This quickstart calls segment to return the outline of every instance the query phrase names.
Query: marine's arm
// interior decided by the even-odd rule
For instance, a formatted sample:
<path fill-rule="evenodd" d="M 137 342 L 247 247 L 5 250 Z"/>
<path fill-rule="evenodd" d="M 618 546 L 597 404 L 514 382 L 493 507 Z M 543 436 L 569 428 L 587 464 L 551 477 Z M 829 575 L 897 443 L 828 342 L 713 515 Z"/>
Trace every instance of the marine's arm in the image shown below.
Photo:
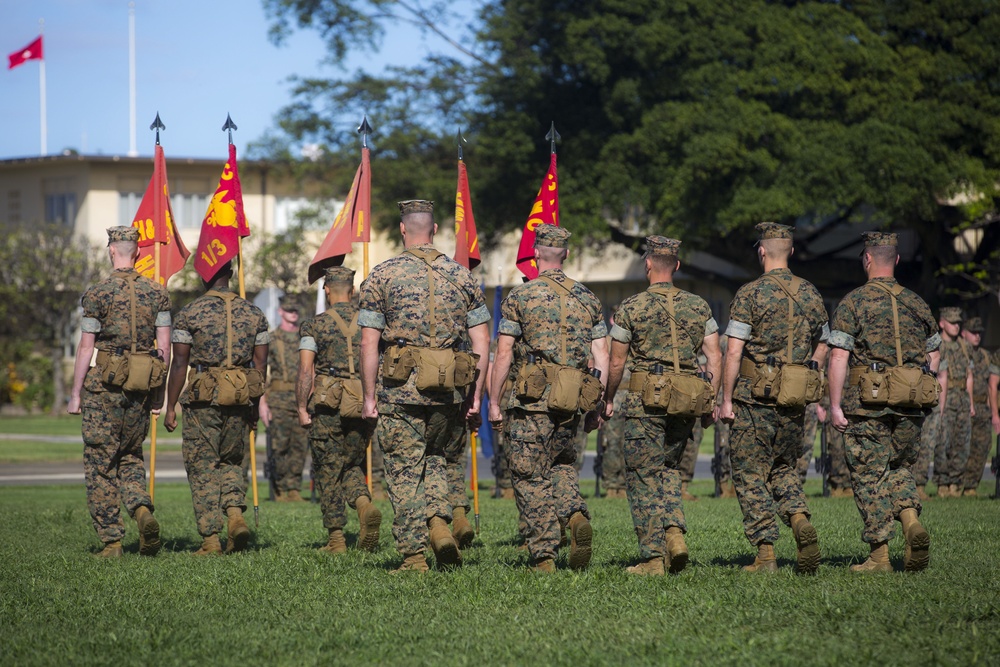
<path fill-rule="evenodd" d="M 361 375 L 364 400 L 363 417 L 369 419 L 376 419 L 378 415 L 375 392 L 376 388 L 379 353 L 378 348 L 382 333 L 380 329 L 368 327 L 362 327 L 361 354 Z"/>
<path fill-rule="evenodd" d="M 624 369 L 629 349 L 629 344 L 612 339 L 607 382 L 605 393 L 605 406 L 602 417 L 605 420 L 610 420 L 614 413 L 613 403 L 624 374 Z"/>
<path fill-rule="evenodd" d="M 297 412 L 300 425 L 307 426 L 311 425 L 311 418 L 307 409 L 308 401 L 313 389 L 316 353 L 311 350 L 299 349 L 299 369 L 295 389 Z"/>
<path fill-rule="evenodd" d="M 732 404 L 733 396 L 739 373 L 745 341 L 742 339 L 728 336 L 723 376 L 723 401 L 716 419 L 732 422 L 735 417 Z"/>
<path fill-rule="evenodd" d="M 67 409 L 69 414 L 81 414 L 81 393 L 86 375 L 88 371 L 96 342 L 96 333 L 82 332 L 78 346 L 74 366 L 74 377 Z"/>
<path fill-rule="evenodd" d="M 489 389 L 491 396 L 495 397 L 495 400 L 491 400 L 489 410 L 489 419 L 491 423 L 498 424 L 503 420 L 500 405 L 504 383 L 509 373 L 512 361 L 512 354 L 514 338 L 509 335 L 501 334 L 498 339 L 496 352 L 492 369 L 491 385 Z"/>
<path fill-rule="evenodd" d="M 156 326 L 156 333 L 157 349 L 162 351 L 163 361 L 169 369 L 171 361 L 171 354 L 172 348 L 170 340 L 171 338 L 172 326 Z M 166 386 L 162 385 L 153 392 L 151 413 L 159 415 L 162 408 L 166 391 Z"/>
<path fill-rule="evenodd" d="M 166 411 L 164 421 L 164 427 L 171 433 L 177 426 L 176 410 L 177 402 L 186 380 L 186 372 L 190 356 L 191 344 L 173 342 L 172 347 L 172 357 L 167 392 Z"/>

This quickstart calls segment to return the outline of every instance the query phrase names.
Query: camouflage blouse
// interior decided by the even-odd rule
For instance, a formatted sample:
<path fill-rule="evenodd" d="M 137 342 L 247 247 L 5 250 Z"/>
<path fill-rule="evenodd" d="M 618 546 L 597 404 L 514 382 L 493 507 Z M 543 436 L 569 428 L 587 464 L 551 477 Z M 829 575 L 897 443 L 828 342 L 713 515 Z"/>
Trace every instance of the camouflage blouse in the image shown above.
<path fill-rule="evenodd" d="M 342 378 L 349 378 L 348 348 L 346 339 L 334 319 L 326 312 L 304 322 L 300 329 L 299 349 L 316 352 L 315 367 L 317 374 L 324 374 Z M 332 303 L 329 310 L 335 310 L 349 327 L 359 308 L 352 302 Z M 360 378 L 361 327 L 359 326 L 351 340 L 354 365 L 355 377 Z"/>

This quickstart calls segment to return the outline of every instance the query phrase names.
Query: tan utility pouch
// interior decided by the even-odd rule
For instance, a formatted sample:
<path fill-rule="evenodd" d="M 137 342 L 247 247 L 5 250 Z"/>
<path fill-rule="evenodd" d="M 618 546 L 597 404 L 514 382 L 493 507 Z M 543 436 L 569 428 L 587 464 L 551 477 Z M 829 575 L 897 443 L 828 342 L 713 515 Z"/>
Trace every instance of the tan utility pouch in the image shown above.
<path fill-rule="evenodd" d="M 437 391 L 452 390 L 456 388 L 455 376 L 456 366 L 455 351 L 449 348 L 442 349 L 434 348 L 415 348 L 417 362 L 416 389 L 423 391 Z"/>
<path fill-rule="evenodd" d="M 216 382 L 214 375 L 209 372 L 199 372 L 192 368 L 189 372 L 188 377 L 189 391 L 192 402 L 201 403 L 210 403 L 214 401 Z"/>
<path fill-rule="evenodd" d="M 897 367 L 889 368 L 887 374 L 888 396 L 888 405 L 893 407 L 914 408 L 924 408 L 922 390 L 922 377 L 925 375 L 920 367 Z"/>
<path fill-rule="evenodd" d="M 753 375 L 751 377 L 751 395 L 755 398 L 766 400 L 776 400 L 778 394 L 780 390 L 781 380 L 781 369 L 777 365 L 771 366 L 764 364 L 759 364 L 754 367 Z"/>
<path fill-rule="evenodd" d="M 167 374 L 167 370 L 165 362 L 157 356 L 153 356 L 149 354 L 138 353 L 130 355 L 127 364 L 127 379 L 123 386 L 124 391 L 148 392 L 163 385 Z"/>
<path fill-rule="evenodd" d="M 129 373 L 129 357 L 126 355 L 116 355 L 108 353 L 99 354 L 98 364 L 100 369 L 101 381 L 108 386 L 117 387 L 122 387 L 127 381 Z M 103 364 L 100 363 L 102 355 L 104 359 Z"/>
<path fill-rule="evenodd" d="M 670 380 L 671 390 L 670 388 L 667 415 L 687 417 L 700 417 L 709 413 L 715 408 L 715 393 L 710 383 L 696 376 L 680 374 L 672 376 Z"/>
<path fill-rule="evenodd" d="M 480 356 L 476 354 L 458 350 L 455 354 L 455 384 L 457 388 L 464 388 L 473 384 L 476 378 L 477 364 L 479 360 Z"/>
<path fill-rule="evenodd" d="M 411 348 L 392 345 L 387 348 L 383 354 L 382 367 L 381 371 L 383 379 L 386 379 L 399 382 L 405 382 L 409 377 L 415 365 L 414 357 Z"/>
<path fill-rule="evenodd" d="M 238 367 L 216 367 L 209 370 L 215 381 L 215 389 L 212 404 L 220 406 L 244 406 L 250 404 L 250 393 L 248 379 L 245 369 Z"/>
<path fill-rule="evenodd" d="M 313 392 L 310 401 L 309 409 L 313 409 L 319 406 L 333 410 L 339 409 L 342 401 L 343 387 L 342 383 L 340 379 L 329 375 L 316 375 Z"/>
<path fill-rule="evenodd" d="M 927 373 L 922 373 L 920 385 L 921 408 L 932 408 L 938 405 L 942 389 L 936 377 Z M 983 399 L 984 404 L 987 401 Z"/>
<path fill-rule="evenodd" d="M 586 373 L 578 369 L 564 366 L 552 365 L 549 371 L 552 378 L 551 386 L 547 401 L 547 406 L 549 410 L 562 413 L 575 412 L 580 408 L 581 394 Z"/>
<path fill-rule="evenodd" d="M 340 413 L 342 417 L 354 419 L 362 417 L 363 407 L 363 393 L 361 379 L 342 379 L 341 382 L 343 389 L 340 404 Z"/>
<path fill-rule="evenodd" d="M 548 384 L 548 379 L 544 367 L 536 363 L 530 363 L 521 367 L 516 376 L 514 382 L 514 394 L 519 401 L 526 402 L 531 402 L 539 400 L 542 396 Z"/>
<path fill-rule="evenodd" d="M 886 374 L 867 368 L 861 373 L 859 382 L 860 394 L 860 400 L 862 404 L 870 406 L 883 406 L 888 404 L 889 394 Z"/>
<path fill-rule="evenodd" d="M 580 392 L 579 403 L 579 409 L 584 412 L 589 412 L 595 409 L 604 393 L 604 388 L 600 380 L 589 373 L 585 373 L 583 377 L 583 381 Z"/>
<path fill-rule="evenodd" d="M 779 385 L 776 400 L 778 407 L 804 408 L 807 403 L 818 402 L 822 397 L 822 380 L 819 371 L 797 364 L 784 364 L 779 371 Z"/>
<path fill-rule="evenodd" d="M 657 374 L 649 373 L 646 377 L 642 387 L 642 403 L 644 407 L 649 408 L 666 410 L 669 406 L 671 389 L 671 375 L 661 373 Z"/>

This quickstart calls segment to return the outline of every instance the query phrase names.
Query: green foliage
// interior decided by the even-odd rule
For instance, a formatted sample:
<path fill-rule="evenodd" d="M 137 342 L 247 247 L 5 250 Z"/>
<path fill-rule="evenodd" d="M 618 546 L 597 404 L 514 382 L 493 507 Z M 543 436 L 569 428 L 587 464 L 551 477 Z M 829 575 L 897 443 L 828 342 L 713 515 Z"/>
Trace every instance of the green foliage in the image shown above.
<path fill-rule="evenodd" d="M 846 567 L 866 557 L 857 510 L 851 500 L 810 498 L 825 558 L 816 576 L 793 575 L 794 545 L 786 529 L 776 548 L 782 571 L 772 576 L 747 575 L 737 569 L 751 560 L 736 501 L 704 499 L 686 506 L 692 563 L 681 575 L 655 579 L 634 578 L 623 571 L 638 554 L 625 500 L 594 500 L 594 558 L 589 571 L 540 576 L 527 570 L 527 556 L 516 548 L 517 518 L 513 502 L 482 500 L 482 532 L 458 572 L 399 576 L 387 572 L 401 561 L 388 536 L 389 504 L 379 503 L 385 517 L 381 552 L 333 557 L 315 551 L 326 539 L 316 505 L 265 503 L 250 553 L 201 560 L 190 555 L 199 543 L 186 484 L 157 484 L 157 512 L 165 547 L 154 560 L 138 557 L 135 524 L 126 518 L 125 557 L 116 563 L 96 560 L 88 553 L 98 548 L 81 487 L 0 488 L 5 517 L 0 529 L 5 558 L 0 559 L 0 618 L 4 618 L 4 656 L 10 664 L 219 664 L 552 665 L 701 665 L 996 664 L 1000 659 L 999 518 L 985 498 L 929 503 L 923 517 L 932 537 L 932 566 L 922 574 L 852 575 Z M 899 536 L 890 543 L 890 555 L 899 569 L 903 546 Z M 357 534 L 357 519 L 349 512 L 348 541 Z"/>

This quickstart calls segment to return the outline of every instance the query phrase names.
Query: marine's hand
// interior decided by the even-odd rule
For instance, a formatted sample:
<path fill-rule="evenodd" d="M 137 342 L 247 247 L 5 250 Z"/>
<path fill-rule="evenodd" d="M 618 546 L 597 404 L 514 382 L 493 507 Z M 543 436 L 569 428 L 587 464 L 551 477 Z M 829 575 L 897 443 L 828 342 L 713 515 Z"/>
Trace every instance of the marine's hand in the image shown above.
<path fill-rule="evenodd" d="M 364 419 L 377 420 L 378 416 L 377 404 L 375 400 L 366 399 L 364 399 L 362 416 Z"/>
<path fill-rule="evenodd" d="M 718 418 L 727 423 L 733 423 L 735 416 L 731 400 L 727 401 L 724 400 L 718 409 L 719 411 Z"/>
<path fill-rule="evenodd" d="M 172 432 L 176 429 L 177 425 L 177 420 L 175 410 L 173 407 L 168 407 L 165 415 L 164 422 L 164 426 L 168 432 Z"/>
<path fill-rule="evenodd" d="M 272 418 L 272 415 L 268 405 L 262 401 L 258 407 L 260 420 L 264 423 L 265 427 L 269 427 L 270 422 Z"/>
<path fill-rule="evenodd" d="M 973 406 L 970 402 L 970 415 L 971 417 L 975 417 L 976 415 L 976 411 L 974 405 Z"/>
<path fill-rule="evenodd" d="M 307 410 L 297 410 L 299 425 L 307 428 L 311 426 L 312 421 L 310 416 Z"/>
<path fill-rule="evenodd" d="M 841 432 L 845 432 L 848 426 L 848 422 L 840 406 L 831 406 L 830 413 L 831 423 L 835 429 Z"/>
<path fill-rule="evenodd" d="M 614 410 L 613 402 L 605 403 L 602 411 L 601 416 L 604 422 L 609 421 L 613 416 L 615 411 Z"/>
<path fill-rule="evenodd" d="M 828 415 L 828 411 L 821 405 L 817 405 L 817 418 L 820 423 L 825 423 L 827 419 Z"/>
<path fill-rule="evenodd" d="M 79 396 L 69 398 L 67 409 L 68 414 L 81 414 L 81 400 Z"/>
<path fill-rule="evenodd" d="M 493 426 L 498 427 L 502 424 L 502 413 L 498 404 L 494 402 L 490 402 L 489 407 L 489 421 Z"/>
<path fill-rule="evenodd" d="M 994 416 L 992 419 L 992 426 L 995 434 L 1000 434 L 1000 416 Z"/>

